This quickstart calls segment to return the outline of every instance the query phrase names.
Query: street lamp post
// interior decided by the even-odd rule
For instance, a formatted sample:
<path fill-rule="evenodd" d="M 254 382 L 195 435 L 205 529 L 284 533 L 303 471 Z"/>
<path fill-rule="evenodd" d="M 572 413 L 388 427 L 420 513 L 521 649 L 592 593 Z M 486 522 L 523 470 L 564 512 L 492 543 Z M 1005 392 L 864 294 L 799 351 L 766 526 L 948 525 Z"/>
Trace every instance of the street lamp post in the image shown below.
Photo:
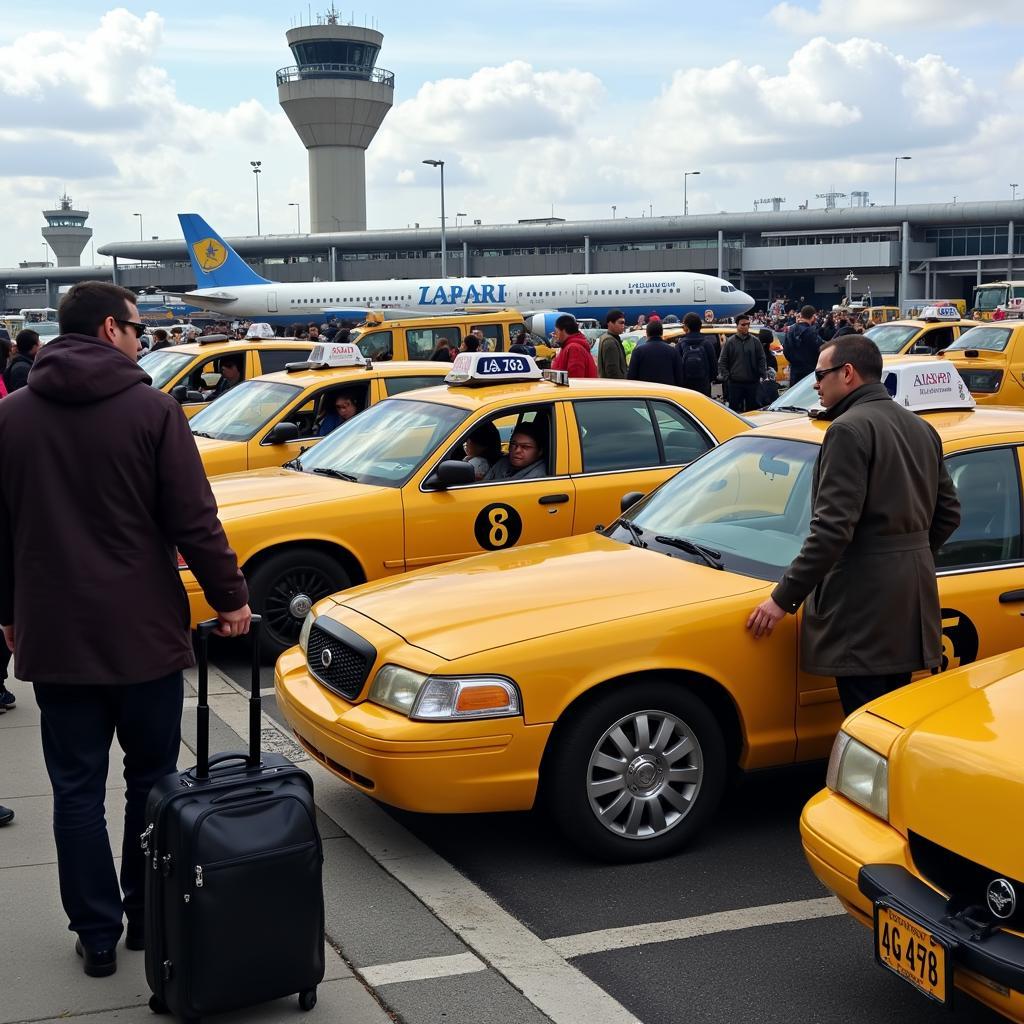
<path fill-rule="evenodd" d="M 1017 183 L 1009 183 L 1012 191 L 1011 197 L 1015 202 L 1016 196 L 1016 189 L 1019 187 Z"/>
<path fill-rule="evenodd" d="M 688 176 L 696 176 L 702 173 L 698 170 L 694 171 L 684 172 L 684 216 L 688 214 L 687 183 Z"/>
<path fill-rule="evenodd" d="M 141 213 L 135 212 L 137 213 L 133 213 L 133 217 L 139 217 L 139 233 L 140 241 L 143 241 L 143 219 Z"/>
<path fill-rule="evenodd" d="M 893 199 L 893 205 L 896 206 L 897 184 L 897 173 L 899 162 L 912 159 L 912 156 L 899 156 L 894 158 L 894 176 Z"/>
<path fill-rule="evenodd" d="M 463 212 L 463 213 L 456 213 L 457 223 L 457 228 L 460 228 L 461 226 L 460 218 L 466 218 L 469 214 Z"/>
<path fill-rule="evenodd" d="M 441 227 L 441 276 L 444 280 L 447 276 L 446 230 L 445 207 L 444 174 L 444 160 L 424 159 L 423 163 L 440 169 Z"/>
<path fill-rule="evenodd" d="M 261 169 L 261 165 L 262 161 L 249 161 L 255 177 L 256 189 L 256 204 L 257 226 L 257 235 L 261 235 L 260 218 L 259 180 Z"/>
<path fill-rule="evenodd" d="M 616 218 L 617 205 L 613 204 L 612 203 L 611 210 L 612 208 L 613 219 L 617 219 Z"/>
<path fill-rule="evenodd" d="M 296 215 L 297 233 L 301 234 L 301 222 L 300 218 L 301 214 L 301 203 L 297 202 L 289 202 L 288 205 L 296 208 Z"/>

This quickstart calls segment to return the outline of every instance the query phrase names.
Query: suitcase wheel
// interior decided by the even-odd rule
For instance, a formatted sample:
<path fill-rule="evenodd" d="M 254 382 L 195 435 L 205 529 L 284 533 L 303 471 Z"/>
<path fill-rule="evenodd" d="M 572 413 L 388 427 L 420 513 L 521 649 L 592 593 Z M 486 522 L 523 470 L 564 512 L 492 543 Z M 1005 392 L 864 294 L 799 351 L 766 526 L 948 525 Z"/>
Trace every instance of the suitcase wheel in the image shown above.
<path fill-rule="evenodd" d="M 312 1010 L 317 1004 L 317 992 L 316 988 L 312 988 L 299 993 L 298 1001 L 300 1009 L 307 1012 Z"/>
<path fill-rule="evenodd" d="M 148 1006 L 152 1013 L 157 1014 L 164 1015 L 169 1012 L 167 1006 L 155 994 L 150 996 Z"/>

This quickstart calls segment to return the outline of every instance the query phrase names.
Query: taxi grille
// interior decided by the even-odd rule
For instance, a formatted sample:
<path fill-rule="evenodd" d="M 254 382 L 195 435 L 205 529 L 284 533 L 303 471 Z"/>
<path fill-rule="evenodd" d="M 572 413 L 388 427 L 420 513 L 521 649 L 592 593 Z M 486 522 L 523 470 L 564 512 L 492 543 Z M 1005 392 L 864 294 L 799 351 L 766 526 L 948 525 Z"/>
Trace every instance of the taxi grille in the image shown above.
<path fill-rule="evenodd" d="M 1019 930 L 1024 929 L 1024 883 L 985 867 L 959 855 L 911 831 L 909 831 L 909 844 L 912 860 L 922 876 L 951 898 L 951 910 L 971 906 L 981 908 L 998 926 Z M 1007 919 L 996 918 L 989 910 L 986 893 L 990 882 L 998 878 L 1003 878 L 1010 883 L 1016 892 L 1017 904 L 1015 912 Z"/>
<path fill-rule="evenodd" d="M 357 634 L 338 623 L 330 621 L 324 626 L 315 623 L 310 632 L 307 649 L 307 664 L 312 675 L 327 688 L 349 700 L 354 700 L 359 694 L 376 659 L 376 649 Z"/>

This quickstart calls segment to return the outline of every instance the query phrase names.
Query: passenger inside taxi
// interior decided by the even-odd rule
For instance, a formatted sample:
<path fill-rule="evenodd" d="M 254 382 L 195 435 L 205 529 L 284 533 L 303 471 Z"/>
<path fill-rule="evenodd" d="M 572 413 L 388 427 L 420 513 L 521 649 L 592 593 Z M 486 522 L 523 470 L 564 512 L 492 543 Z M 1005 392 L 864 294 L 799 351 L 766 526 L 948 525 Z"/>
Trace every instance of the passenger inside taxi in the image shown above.
<path fill-rule="evenodd" d="M 206 394 L 206 401 L 213 401 L 230 390 L 244 379 L 244 357 L 239 355 L 231 355 L 221 358 L 219 365 L 220 378 L 212 390 Z"/>
<path fill-rule="evenodd" d="M 520 422 L 516 427 L 509 442 L 508 454 L 501 457 L 483 477 L 483 482 L 506 480 L 513 480 L 542 477 L 547 475 L 545 438 L 542 426 L 539 422 Z"/>
<path fill-rule="evenodd" d="M 332 404 L 328 407 L 328 411 L 321 421 L 316 436 L 323 437 L 329 434 L 343 423 L 351 419 L 361 411 L 362 407 L 361 396 L 351 389 L 335 393 Z"/>
<path fill-rule="evenodd" d="M 488 421 L 479 425 L 472 430 L 463 443 L 465 454 L 464 460 L 474 466 L 477 481 L 481 481 L 502 456 L 500 434 L 493 422 Z"/>

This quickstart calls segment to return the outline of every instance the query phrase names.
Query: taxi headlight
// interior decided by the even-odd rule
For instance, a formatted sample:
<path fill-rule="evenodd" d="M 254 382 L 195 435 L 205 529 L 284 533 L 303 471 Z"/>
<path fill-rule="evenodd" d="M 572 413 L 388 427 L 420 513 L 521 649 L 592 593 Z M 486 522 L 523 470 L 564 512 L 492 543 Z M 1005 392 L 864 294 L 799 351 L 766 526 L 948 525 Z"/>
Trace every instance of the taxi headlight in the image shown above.
<path fill-rule="evenodd" d="M 298 645 L 304 654 L 308 653 L 308 641 L 311 629 L 315 621 L 315 616 L 311 609 L 305 618 L 298 638 Z"/>
<path fill-rule="evenodd" d="M 515 716 L 521 713 L 521 701 L 515 684 L 506 678 L 493 676 L 433 677 L 394 665 L 386 665 L 378 671 L 371 686 L 368 699 L 417 720 L 434 721 Z"/>
<path fill-rule="evenodd" d="M 370 701 L 377 703 L 409 716 L 417 697 L 428 677 L 414 671 L 394 665 L 385 665 L 377 673 L 372 683 L 368 697 Z"/>
<path fill-rule="evenodd" d="M 884 820 L 888 820 L 888 762 L 886 758 L 840 730 L 836 738 L 829 763 L 826 780 L 828 787 Z"/>

